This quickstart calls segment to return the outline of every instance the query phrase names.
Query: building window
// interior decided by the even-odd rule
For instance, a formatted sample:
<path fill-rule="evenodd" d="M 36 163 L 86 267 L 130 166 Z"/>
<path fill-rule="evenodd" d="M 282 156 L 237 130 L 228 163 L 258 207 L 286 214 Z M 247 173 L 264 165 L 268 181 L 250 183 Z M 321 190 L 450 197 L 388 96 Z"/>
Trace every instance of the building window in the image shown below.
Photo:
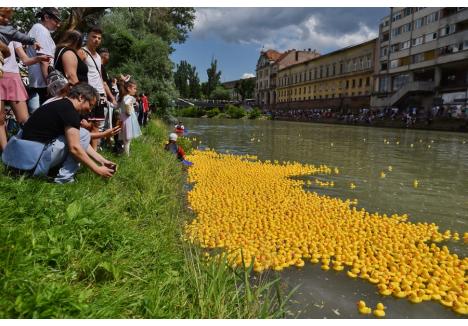
<path fill-rule="evenodd" d="M 400 44 L 396 43 L 398 44 L 395 44 L 391 45 L 390 50 L 391 53 L 394 53 L 399 51 L 399 48 Z"/>
<path fill-rule="evenodd" d="M 346 80 L 346 87 L 344 88 L 348 89 L 349 87 L 349 80 Z"/>
<path fill-rule="evenodd" d="M 452 25 L 448 25 L 440 29 L 439 33 L 440 37 L 442 37 L 451 34 L 455 33 L 456 29 L 456 25 L 454 24 L 450 24 Z"/>
<path fill-rule="evenodd" d="M 413 64 L 421 62 L 425 61 L 424 60 L 424 53 L 421 53 L 413 55 L 411 60 Z"/>
<path fill-rule="evenodd" d="M 366 84 L 365 85 L 366 87 L 370 86 L 370 77 L 367 77 L 366 80 Z"/>
<path fill-rule="evenodd" d="M 402 42 L 400 45 L 400 50 L 408 49 L 410 47 L 411 43 L 411 42 L 409 39 L 408 41 Z"/>
<path fill-rule="evenodd" d="M 343 64 L 344 63 L 340 62 L 340 67 L 339 74 L 343 74 L 344 73 L 343 68 L 344 70 Z"/>
<path fill-rule="evenodd" d="M 397 91 L 398 90 L 406 84 L 409 80 L 409 75 L 405 74 L 401 75 L 400 75 L 393 77 L 393 91 Z"/>
<path fill-rule="evenodd" d="M 413 29 L 415 30 L 420 28 L 424 25 L 425 17 L 421 17 L 423 18 L 416 19 L 414 22 L 414 26 Z"/>
<path fill-rule="evenodd" d="M 424 41 L 425 43 L 435 40 L 437 38 L 437 34 L 436 32 L 434 33 L 430 33 L 425 35 L 425 37 Z"/>
<path fill-rule="evenodd" d="M 438 20 L 439 14 L 439 12 L 435 12 L 425 17 L 426 19 L 426 24 L 430 24 Z"/>
<path fill-rule="evenodd" d="M 380 50 L 380 57 L 384 57 L 388 55 L 388 48 L 386 45 L 385 47 L 381 47 Z"/>
<path fill-rule="evenodd" d="M 392 22 L 394 22 L 400 19 L 401 19 L 401 12 L 399 12 L 395 13 L 392 17 Z"/>
<path fill-rule="evenodd" d="M 356 80 L 354 78 L 352 81 L 352 88 L 355 88 L 356 84 Z"/>
<path fill-rule="evenodd" d="M 390 66 L 391 70 L 393 68 L 397 68 L 399 65 L 399 60 L 398 59 L 390 61 Z"/>
<path fill-rule="evenodd" d="M 360 77 L 359 82 L 359 86 L 357 87 L 362 87 L 362 80 Z"/>
<path fill-rule="evenodd" d="M 401 26 L 393 29 L 392 30 L 392 37 L 395 37 L 401 34 Z"/>
<path fill-rule="evenodd" d="M 411 14 L 412 14 L 413 10 L 413 8 L 412 7 L 408 7 L 404 9 L 403 12 L 403 16 L 407 16 Z"/>
<path fill-rule="evenodd" d="M 411 23 L 410 23 L 403 25 L 401 28 L 401 33 L 403 33 L 411 31 Z"/>
<path fill-rule="evenodd" d="M 412 40 L 412 44 L 413 46 L 417 46 L 423 44 L 424 38 L 423 36 L 419 37 L 418 37 Z"/>

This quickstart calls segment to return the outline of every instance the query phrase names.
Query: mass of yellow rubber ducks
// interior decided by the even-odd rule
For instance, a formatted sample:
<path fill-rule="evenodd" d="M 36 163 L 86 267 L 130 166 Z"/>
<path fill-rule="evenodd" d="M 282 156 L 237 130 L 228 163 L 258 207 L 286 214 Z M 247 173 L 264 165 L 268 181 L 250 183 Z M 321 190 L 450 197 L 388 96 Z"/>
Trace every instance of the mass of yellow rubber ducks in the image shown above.
<path fill-rule="evenodd" d="M 376 285 L 381 295 L 405 298 L 415 303 L 430 300 L 435 300 L 461 314 L 468 314 L 468 292 L 466 272 L 468 265 L 468 258 L 460 258 L 440 242 L 459 239 L 459 235 L 449 231 L 441 232 L 434 223 L 414 223 L 407 221 L 406 215 L 372 213 L 354 206 L 354 202 L 306 191 L 302 188 L 306 182 L 291 177 L 331 174 L 333 170 L 325 165 L 316 166 L 290 162 L 263 162 L 250 155 L 219 154 L 214 151 L 195 151 L 187 158 L 195 164 L 188 170 L 188 181 L 194 185 L 188 196 L 189 204 L 196 214 L 196 218 L 185 226 L 185 239 L 208 249 L 221 248 L 227 253 L 230 263 L 234 266 L 253 263 L 254 271 L 261 272 L 268 269 L 279 270 L 292 266 L 301 267 L 308 261 L 321 264 L 322 270 L 345 271 L 350 278 L 360 278 Z M 464 232 L 463 237 L 465 244 L 468 239 L 468 234 Z M 383 309 L 377 309 L 376 315 L 382 314 Z"/>

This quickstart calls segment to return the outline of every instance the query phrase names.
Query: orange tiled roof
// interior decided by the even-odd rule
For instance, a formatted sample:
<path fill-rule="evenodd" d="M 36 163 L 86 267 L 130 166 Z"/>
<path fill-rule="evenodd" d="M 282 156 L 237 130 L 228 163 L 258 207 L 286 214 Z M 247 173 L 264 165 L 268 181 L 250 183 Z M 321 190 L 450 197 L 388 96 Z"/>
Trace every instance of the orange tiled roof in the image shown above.
<path fill-rule="evenodd" d="M 271 49 L 264 52 L 262 53 L 270 60 L 275 61 L 283 54 Z"/>

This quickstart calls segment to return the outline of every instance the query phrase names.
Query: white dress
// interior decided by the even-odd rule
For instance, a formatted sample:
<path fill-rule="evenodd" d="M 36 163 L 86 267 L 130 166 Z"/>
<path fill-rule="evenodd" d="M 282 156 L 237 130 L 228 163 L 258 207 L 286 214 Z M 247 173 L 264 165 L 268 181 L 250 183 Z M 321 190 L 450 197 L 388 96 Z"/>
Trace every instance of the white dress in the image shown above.
<path fill-rule="evenodd" d="M 136 114 L 134 110 L 134 106 L 133 106 L 136 101 L 134 97 L 127 94 L 120 103 L 119 107 L 120 111 L 120 118 L 122 122 L 122 129 L 119 135 L 119 140 L 127 141 L 138 137 L 142 135 L 141 131 Z"/>

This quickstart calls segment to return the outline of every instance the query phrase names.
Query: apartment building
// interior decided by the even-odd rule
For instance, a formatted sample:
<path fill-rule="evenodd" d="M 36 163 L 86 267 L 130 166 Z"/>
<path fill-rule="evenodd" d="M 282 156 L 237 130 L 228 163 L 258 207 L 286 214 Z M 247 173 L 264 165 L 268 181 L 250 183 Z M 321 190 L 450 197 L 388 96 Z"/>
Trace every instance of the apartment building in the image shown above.
<path fill-rule="evenodd" d="M 279 70 L 276 85 L 276 96 L 275 109 L 279 110 L 298 109 L 308 109 L 315 108 L 341 110 L 353 110 L 365 107 L 369 107 L 371 94 L 373 87 L 373 80 L 375 61 L 375 56 L 377 40 L 375 39 L 363 43 L 338 50 L 309 60 L 284 67 Z"/>
<path fill-rule="evenodd" d="M 378 48 L 378 63 L 376 67 L 374 90 L 371 101 L 371 106 L 378 108 L 397 107 L 404 109 L 410 107 L 427 108 L 452 101 L 456 98 L 467 98 L 468 84 L 468 12 L 467 8 L 445 7 L 396 7 L 390 9 L 390 14 L 382 19 L 379 27 Z"/>
<path fill-rule="evenodd" d="M 276 101 L 276 83 L 278 71 L 288 66 L 306 61 L 321 55 L 316 50 L 306 49 L 308 50 L 299 51 L 294 49 L 283 52 L 279 52 L 271 49 L 266 51 L 262 51 L 258 60 L 256 68 L 256 100 L 258 105 L 262 107 L 267 107 L 273 105 Z"/>

